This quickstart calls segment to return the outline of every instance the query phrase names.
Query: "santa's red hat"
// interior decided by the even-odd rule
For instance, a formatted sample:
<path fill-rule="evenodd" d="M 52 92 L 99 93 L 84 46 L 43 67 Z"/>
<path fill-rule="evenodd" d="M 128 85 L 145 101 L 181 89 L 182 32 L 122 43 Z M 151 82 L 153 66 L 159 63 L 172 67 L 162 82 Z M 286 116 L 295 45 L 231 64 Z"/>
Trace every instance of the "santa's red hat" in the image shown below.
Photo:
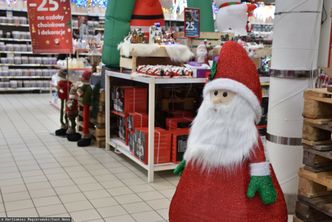
<path fill-rule="evenodd" d="M 160 2 L 157 0 L 136 0 L 131 22 L 130 25 L 136 27 L 147 27 L 152 26 L 156 23 L 160 23 L 161 26 L 165 26 L 165 22 L 162 8 Z"/>
<path fill-rule="evenodd" d="M 204 89 L 204 95 L 211 91 L 216 90 L 227 90 L 235 93 L 245 99 L 251 107 L 252 107 L 256 114 L 256 122 L 259 122 L 262 114 L 261 104 L 262 98 L 262 91 L 258 73 L 255 65 L 248 55 L 245 49 L 239 44 L 233 41 L 229 41 L 224 44 L 221 51 L 216 73 L 213 80 L 206 85 Z"/>

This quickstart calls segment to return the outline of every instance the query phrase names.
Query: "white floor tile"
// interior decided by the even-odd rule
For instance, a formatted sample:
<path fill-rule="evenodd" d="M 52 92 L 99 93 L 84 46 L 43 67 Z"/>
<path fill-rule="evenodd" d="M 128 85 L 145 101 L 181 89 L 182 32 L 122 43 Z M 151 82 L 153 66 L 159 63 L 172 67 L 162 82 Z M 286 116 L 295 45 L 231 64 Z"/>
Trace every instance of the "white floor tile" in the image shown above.
<path fill-rule="evenodd" d="M 146 212 L 138 213 L 135 214 L 131 214 L 137 222 L 155 222 L 164 221 L 164 219 L 158 214 L 154 211 L 150 211 Z"/>
<path fill-rule="evenodd" d="M 82 190 L 84 192 L 98 190 L 103 189 L 103 187 L 97 183 L 92 183 L 88 184 L 83 184 L 79 185 L 80 190 Z"/>
<path fill-rule="evenodd" d="M 30 208 L 34 208 L 33 202 L 29 199 L 30 200 L 23 200 L 11 202 L 6 202 L 5 205 L 7 211 L 12 211 L 26 209 Z"/>
<path fill-rule="evenodd" d="M 160 209 L 162 210 L 157 210 L 157 213 L 163 217 L 164 219 L 168 221 L 169 217 L 168 218 L 169 214 L 169 210 L 167 209 Z"/>
<path fill-rule="evenodd" d="M 67 212 L 63 205 L 61 204 L 62 205 L 58 204 L 60 205 L 52 205 L 40 207 L 37 207 L 37 211 L 39 212 L 39 215 L 43 217 L 57 214 L 65 213 Z"/>
<path fill-rule="evenodd" d="M 70 213 L 75 222 L 77 221 L 78 222 L 92 220 L 102 219 L 101 218 L 97 211 L 93 209 L 91 210 L 87 210 L 75 212 Z"/>
<path fill-rule="evenodd" d="M 152 200 L 146 202 L 155 210 L 166 209 L 168 209 L 170 205 L 170 200 L 165 198 L 166 199 Z"/>
<path fill-rule="evenodd" d="M 51 197 L 35 198 L 34 197 L 33 201 L 36 207 L 40 207 L 52 205 L 56 205 L 61 204 L 61 203 L 60 199 L 56 196 L 49 196 Z"/>
<path fill-rule="evenodd" d="M 135 220 L 129 215 L 120 215 L 122 216 L 118 216 L 109 218 L 104 218 L 106 222 L 135 222 Z"/>
<path fill-rule="evenodd" d="M 53 189 L 42 189 L 40 190 L 31 190 L 29 191 L 32 198 L 37 198 L 48 197 L 56 195 L 56 194 Z"/>
<path fill-rule="evenodd" d="M 122 205 L 130 214 L 144 212 L 148 211 L 152 211 L 153 210 L 149 205 L 144 202 L 137 202 L 139 203 L 124 204 Z"/>
<path fill-rule="evenodd" d="M 77 188 L 79 187 L 73 186 L 64 186 L 62 187 L 56 187 L 55 190 L 58 195 L 62 195 L 69 194 L 78 193 L 82 192 Z"/>
<path fill-rule="evenodd" d="M 10 193 L 25 192 L 27 191 L 26 186 L 23 184 L 19 185 L 5 186 L 3 186 L 1 187 L 1 191 L 4 193 Z"/>
<path fill-rule="evenodd" d="M 59 196 L 63 203 L 69 203 L 71 202 L 84 201 L 88 199 L 81 193 L 74 193 L 76 194 L 71 194 L 61 195 Z"/>
<path fill-rule="evenodd" d="M 97 210 L 102 216 L 103 217 L 112 217 L 122 215 L 126 215 L 127 213 L 122 207 L 118 205 L 119 206 L 114 206 L 102 208 L 97 208 Z"/>
<path fill-rule="evenodd" d="M 3 193 L 3 198 L 6 204 L 6 202 L 8 202 L 21 200 L 25 200 L 30 199 L 30 196 L 28 192 L 18 192 L 16 193 Z"/>
<path fill-rule="evenodd" d="M 116 201 L 111 197 L 105 197 L 107 198 L 93 199 L 89 201 L 93 204 L 93 206 L 96 208 L 102 208 L 111 206 L 118 205 L 118 202 Z"/>
<path fill-rule="evenodd" d="M 28 209 L 19 210 L 13 211 L 7 211 L 8 218 L 9 217 L 38 217 L 38 214 L 35 208 L 30 208 Z"/>
<path fill-rule="evenodd" d="M 135 194 L 129 194 L 127 195 L 117 196 L 113 198 L 115 199 L 121 204 L 126 204 L 140 202 L 143 200 L 141 199 Z"/>
<path fill-rule="evenodd" d="M 66 208 L 69 212 L 81 211 L 95 208 L 90 204 L 90 202 L 86 200 L 87 201 L 82 201 L 66 203 L 64 204 Z"/>
<path fill-rule="evenodd" d="M 133 193 L 133 191 L 127 187 L 119 187 L 117 188 L 112 188 L 108 189 L 108 192 L 113 196 L 118 196 L 122 195 L 131 194 Z"/>
<path fill-rule="evenodd" d="M 108 192 L 106 190 L 102 189 L 103 190 L 99 190 L 84 192 L 84 194 L 87 198 L 91 200 L 92 199 L 96 199 L 108 197 L 110 196 Z"/>
<path fill-rule="evenodd" d="M 164 196 L 157 191 L 152 191 L 148 192 L 138 193 L 138 196 L 144 200 L 145 201 L 160 199 L 164 198 Z"/>

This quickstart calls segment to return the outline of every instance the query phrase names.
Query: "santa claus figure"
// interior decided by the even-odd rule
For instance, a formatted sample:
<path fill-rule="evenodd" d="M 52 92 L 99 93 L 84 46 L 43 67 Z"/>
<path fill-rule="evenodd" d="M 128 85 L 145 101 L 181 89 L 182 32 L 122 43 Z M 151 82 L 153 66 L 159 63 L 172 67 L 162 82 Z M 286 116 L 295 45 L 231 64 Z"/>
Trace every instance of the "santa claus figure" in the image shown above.
<path fill-rule="evenodd" d="M 256 7 L 256 5 L 252 4 L 241 3 L 241 0 L 216 0 L 215 2 L 218 7 L 220 8 L 216 16 L 216 25 L 215 23 L 216 29 L 220 32 L 231 32 L 236 35 L 247 35 L 247 29 L 248 13 L 252 12 Z"/>
<path fill-rule="evenodd" d="M 255 124 L 259 122 L 262 114 L 260 105 L 262 98 L 259 77 L 255 66 L 241 45 L 234 42 L 226 42 L 222 49 L 216 73 L 213 80 L 206 84 L 203 93 L 204 99 L 192 126 L 188 141 L 188 146 L 184 156 L 184 160 L 174 171 L 182 175 L 171 203 L 169 215 L 170 222 L 182 222 L 186 221 L 197 222 L 287 222 L 287 211 L 283 195 L 271 165 L 266 161 L 263 146 Z"/>
<path fill-rule="evenodd" d="M 68 141 L 76 142 L 80 140 L 81 139 L 81 135 L 80 134 L 76 132 L 76 119 L 78 116 L 78 105 L 77 90 L 77 86 L 74 84 L 73 84 L 70 90 L 66 108 L 66 113 L 70 121 L 70 123 L 67 130 L 67 137 Z"/>

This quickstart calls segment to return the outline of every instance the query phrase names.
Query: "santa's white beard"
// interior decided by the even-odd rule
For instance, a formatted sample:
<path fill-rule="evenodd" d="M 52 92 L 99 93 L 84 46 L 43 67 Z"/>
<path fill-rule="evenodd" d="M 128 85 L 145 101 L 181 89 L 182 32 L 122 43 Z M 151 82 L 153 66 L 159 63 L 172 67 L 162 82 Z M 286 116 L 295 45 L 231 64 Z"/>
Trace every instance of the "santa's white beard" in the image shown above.
<path fill-rule="evenodd" d="M 191 161 L 193 164 L 197 164 L 204 170 L 210 170 L 221 166 L 226 169 L 231 169 L 241 164 L 244 159 L 248 158 L 257 143 L 258 135 L 257 129 L 255 123 L 255 112 L 245 100 L 239 96 L 235 96 L 233 100 L 227 105 L 214 105 L 211 101 L 209 93 L 204 99 L 204 100 L 193 123 L 189 136 L 187 149 L 184 158 L 187 162 Z"/>

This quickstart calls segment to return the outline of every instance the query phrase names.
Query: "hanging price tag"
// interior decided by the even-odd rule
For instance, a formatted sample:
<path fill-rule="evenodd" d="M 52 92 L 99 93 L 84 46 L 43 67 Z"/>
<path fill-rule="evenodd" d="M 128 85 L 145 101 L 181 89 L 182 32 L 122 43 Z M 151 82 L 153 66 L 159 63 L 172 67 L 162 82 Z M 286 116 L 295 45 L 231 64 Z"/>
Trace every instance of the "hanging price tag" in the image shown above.
<path fill-rule="evenodd" d="M 184 29 L 185 35 L 185 37 L 192 38 L 196 38 L 200 36 L 200 10 L 195 8 L 185 8 L 184 13 L 184 20 L 185 24 L 184 25 L 185 31 Z"/>
<path fill-rule="evenodd" d="M 72 41 L 71 12 L 70 0 L 28 0 L 27 4 L 29 19 L 30 34 L 31 34 L 33 53 L 54 53 L 69 54 L 73 52 Z"/>

